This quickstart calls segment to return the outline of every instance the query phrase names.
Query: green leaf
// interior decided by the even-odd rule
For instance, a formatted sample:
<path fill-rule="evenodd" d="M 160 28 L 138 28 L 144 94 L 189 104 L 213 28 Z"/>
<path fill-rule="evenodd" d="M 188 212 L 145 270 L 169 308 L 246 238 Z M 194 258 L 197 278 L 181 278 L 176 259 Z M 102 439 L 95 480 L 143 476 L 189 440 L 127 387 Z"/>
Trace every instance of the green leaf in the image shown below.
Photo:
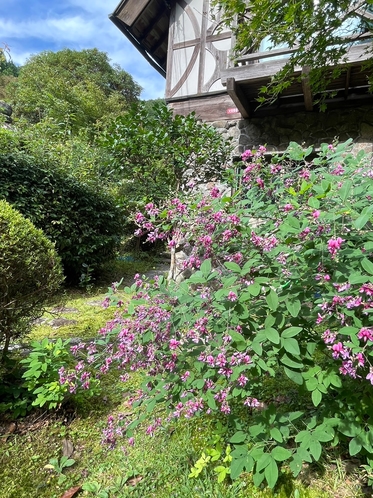
<path fill-rule="evenodd" d="M 284 461 L 291 457 L 292 453 L 291 451 L 281 446 L 275 446 L 271 452 L 272 457 L 277 461 Z"/>
<path fill-rule="evenodd" d="M 294 318 L 297 317 L 301 308 L 301 304 L 299 300 L 296 300 L 292 301 L 286 300 L 286 307 L 289 312 Z"/>
<path fill-rule="evenodd" d="M 266 297 L 266 300 L 269 307 L 272 311 L 275 311 L 278 307 L 279 302 L 277 294 L 274 290 L 271 289 L 269 293 Z"/>
<path fill-rule="evenodd" d="M 256 467 L 256 471 L 259 472 L 269 465 L 270 463 L 273 459 L 270 453 L 263 453 L 257 462 Z"/>
<path fill-rule="evenodd" d="M 361 265 L 365 271 L 371 275 L 373 275 L 373 263 L 366 258 L 365 258 L 361 261 Z"/>
<path fill-rule="evenodd" d="M 247 437 L 247 433 L 246 433 L 242 431 L 237 431 L 229 440 L 230 443 L 235 444 L 241 443 L 245 441 Z"/>
<path fill-rule="evenodd" d="M 299 360 L 295 360 L 291 359 L 286 353 L 280 358 L 280 362 L 284 365 L 288 366 L 288 367 L 297 369 L 301 369 L 305 366 Z"/>
<path fill-rule="evenodd" d="M 254 486 L 258 488 L 261 484 L 263 481 L 265 477 L 264 472 L 254 472 L 253 476 L 253 480 Z"/>
<path fill-rule="evenodd" d="M 207 260 L 204 260 L 200 267 L 200 271 L 201 271 L 204 277 L 206 277 L 210 274 L 212 266 L 211 265 L 211 260 L 209 259 L 205 259 Z"/>
<path fill-rule="evenodd" d="M 357 423 L 353 421 L 348 420 L 344 420 L 339 424 L 338 428 L 341 433 L 349 437 L 354 437 L 360 434 L 362 429 L 361 430 L 361 426 Z"/>
<path fill-rule="evenodd" d="M 307 449 L 302 446 L 299 446 L 297 449 L 297 453 L 302 460 L 303 461 L 310 463 L 312 463 L 312 458 Z"/>
<path fill-rule="evenodd" d="M 226 268 L 234 272 L 242 274 L 241 273 L 241 268 L 237 263 L 233 262 L 225 262 L 224 265 Z"/>
<path fill-rule="evenodd" d="M 303 329 L 302 327 L 288 327 L 290 328 L 286 328 L 281 334 L 281 337 L 284 338 L 290 338 L 295 336 L 299 334 Z"/>
<path fill-rule="evenodd" d="M 296 372 L 286 367 L 284 367 L 284 371 L 287 377 L 291 380 L 296 384 L 299 385 L 303 385 L 304 380 L 300 372 Z"/>
<path fill-rule="evenodd" d="M 354 225 L 356 229 L 361 230 L 366 224 L 370 219 L 371 215 L 373 211 L 373 205 L 372 205 L 363 209 L 362 213 L 361 214 L 357 219 L 353 221 L 353 225 Z"/>
<path fill-rule="evenodd" d="M 252 343 L 251 347 L 254 352 L 261 357 L 263 350 L 261 343 L 258 341 L 254 340 Z"/>
<path fill-rule="evenodd" d="M 333 433 L 329 433 L 322 429 L 323 428 L 318 427 L 314 432 L 312 437 L 314 438 L 312 439 L 316 439 L 321 442 L 326 442 L 331 441 L 334 437 L 334 431 L 331 432 Z"/>
<path fill-rule="evenodd" d="M 278 478 L 278 467 L 276 462 L 272 457 L 269 463 L 265 469 L 264 474 L 268 484 L 269 488 L 273 489 L 277 482 Z"/>
<path fill-rule="evenodd" d="M 233 342 L 238 343 L 245 343 L 246 345 L 246 341 L 244 337 L 238 332 L 234 331 L 230 331 L 229 334 Z"/>
<path fill-rule="evenodd" d="M 346 180 L 338 191 L 338 194 L 344 203 L 346 201 L 350 193 L 352 185 L 352 181 L 348 179 L 349 180 Z"/>
<path fill-rule="evenodd" d="M 259 295 L 261 291 L 261 287 L 260 284 L 254 281 L 254 283 L 249 285 L 246 289 L 250 294 L 254 296 L 258 296 Z"/>
<path fill-rule="evenodd" d="M 267 328 L 272 327 L 274 324 L 276 320 L 276 318 L 272 315 L 267 315 L 267 316 L 264 323 L 264 327 Z"/>
<path fill-rule="evenodd" d="M 234 458 L 231 463 L 230 470 L 231 470 L 230 475 L 230 476 L 232 480 L 236 479 L 240 476 L 244 469 L 247 461 L 247 457 L 245 454 L 245 456 L 238 458 Z"/>
<path fill-rule="evenodd" d="M 298 230 L 299 228 L 300 230 L 300 223 L 298 219 L 291 215 L 288 215 L 286 219 L 286 222 L 292 227 Z"/>
<path fill-rule="evenodd" d="M 350 456 L 353 456 L 358 454 L 361 450 L 363 445 L 361 440 L 358 435 L 349 442 L 349 452 Z"/>
<path fill-rule="evenodd" d="M 318 209 L 319 209 L 320 205 L 320 204 L 319 200 L 315 197 L 314 198 L 313 196 L 308 199 L 308 205 L 313 208 Z"/>
<path fill-rule="evenodd" d="M 320 458 L 322 450 L 322 447 L 319 441 L 315 440 L 312 439 L 310 443 L 309 450 L 310 453 L 313 457 L 315 461 L 318 461 Z"/>
<path fill-rule="evenodd" d="M 300 355 L 300 351 L 298 343 L 296 339 L 292 338 L 281 338 L 281 343 L 283 348 L 289 353 L 293 355 Z"/>
<path fill-rule="evenodd" d="M 313 391 L 312 392 L 312 396 L 311 394 L 312 401 L 314 405 L 314 406 L 318 406 L 320 403 L 322 399 L 322 393 L 317 389 Z"/>
<path fill-rule="evenodd" d="M 270 327 L 268 328 L 266 328 L 263 332 L 267 339 L 271 342 L 277 344 L 279 344 L 280 340 L 280 337 L 278 331 Z"/>
<path fill-rule="evenodd" d="M 283 441 L 283 437 L 279 429 L 275 427 L 274 427 L 270 429 L 270 436 L 276 441 L 280 443 L 284 442 Z M 274 456 L 273 454 L 273 450 L 272 453 L 273 457 Z M 277 458 L 275 457 L 274 457 L 275 459 Z"/>
<path fill-rule="evenodd" d="M 303 462 L 301 457 L 297 454 L 296 453 L 293 457 L 293 458 L 289 465 L 294 477 L 297 477 L 301 471 Z"/>

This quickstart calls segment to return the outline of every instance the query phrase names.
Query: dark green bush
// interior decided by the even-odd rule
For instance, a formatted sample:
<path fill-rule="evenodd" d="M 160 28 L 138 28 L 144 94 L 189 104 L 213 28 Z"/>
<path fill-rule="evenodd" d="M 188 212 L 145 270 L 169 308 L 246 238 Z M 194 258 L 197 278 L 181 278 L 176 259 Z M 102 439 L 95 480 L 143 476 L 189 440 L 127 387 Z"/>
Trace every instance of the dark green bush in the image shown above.
<path fill-rule="evenodd" d="M 63 279 L 60 261 L 53 245 L 41 231 L 3 200 L 0 200 L 0 343 L 3 343 L 3 357 L 7 352 L 10 341 L 15 339 L 27 333 L 33 320 L 41 316 L 49 299 L 59 287 Z"/>
<path fill-rule="evenodd" d="M 120 242 L 124 224 L 120 211 L 111 197 L 104 192 L 82 183 L 72 177 L 52 166 L 38 166 L 33 158 L 23 155 L 0 155 L 0 198 L 5 199 L 38 227 L 42 229 L 47 237 L 54 242 L 57 251 L 61 258 L 67 280 L 72 283 L 77 283 L 83 272 L 87 273 L 87 267 L 92 271 L 96 270 L 102 262 L 113 256 Z"/>

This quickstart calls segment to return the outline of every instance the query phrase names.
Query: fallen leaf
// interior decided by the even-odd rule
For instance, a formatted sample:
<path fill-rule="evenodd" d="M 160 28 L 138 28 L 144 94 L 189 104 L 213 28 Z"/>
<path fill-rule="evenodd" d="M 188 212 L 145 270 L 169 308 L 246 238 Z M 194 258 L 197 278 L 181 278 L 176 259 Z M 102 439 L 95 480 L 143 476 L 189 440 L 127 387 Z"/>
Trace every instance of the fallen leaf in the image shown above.
<path fill-rule="evenodd" d="M 11 422 L 8 428 L 8 434 L 10 434 L 14 433 L 14 432 L 16 429 L 16 424 L 13 422 L 12 424 Z"/>
<path fill-rule="evenodd" d="M 64 493 L 61 497 L 62 498 L 73 498 L 76 494 L 82 490 L 82 488 L 81 486 L 78 486 L 71 488 Z"/>
<path fill-rule="evenodd" d="M 71 441 L 66 439 L 65 438 L 62 442 L 62 454 L 68 458 L 71 456 L 74 450 L 74 447 Z"/>
<path fill-rule="evenodd" d="M 132 486 L 136 486 L 143 478 L 143 476 L 139 475 L 140 476 L 136 476 L 129 479 L 128 480 L 126 483 L 128 485 Z"/>

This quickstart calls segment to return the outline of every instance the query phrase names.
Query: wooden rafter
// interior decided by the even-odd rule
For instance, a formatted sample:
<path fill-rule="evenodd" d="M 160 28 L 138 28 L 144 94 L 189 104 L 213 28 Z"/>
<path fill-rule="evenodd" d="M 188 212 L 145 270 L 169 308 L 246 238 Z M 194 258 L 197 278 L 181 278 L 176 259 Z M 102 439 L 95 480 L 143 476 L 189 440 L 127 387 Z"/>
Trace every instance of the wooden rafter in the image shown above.
<path fill-rule="evenodd" d="M 227 92 L 235 104 L 237 108 L 240 112 L 243 118 L 249 118 L 249 102 L 239 86 L 236 82 L 234 78 L 230 77 L 232 78 L 227 78 L 226 86 Z"/>

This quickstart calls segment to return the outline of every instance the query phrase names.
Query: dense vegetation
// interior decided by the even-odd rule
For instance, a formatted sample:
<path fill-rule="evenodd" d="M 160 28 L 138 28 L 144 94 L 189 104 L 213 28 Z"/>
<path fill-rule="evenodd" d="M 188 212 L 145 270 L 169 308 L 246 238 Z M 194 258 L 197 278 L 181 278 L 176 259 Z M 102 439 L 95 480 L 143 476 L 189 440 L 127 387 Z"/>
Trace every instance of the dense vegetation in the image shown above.
<path fill-rule="evenodd" d="M 10 341 L 25 335 L 30 329 L 33 321 L 42 315 L 53 294 L 57 291 L 62 281 L 62 274 L 60 262 L 54 247 L 41 230 L 36 229 L 31 222 L 14 209 L 5 200 L 0 200 L 0 340 L 3 350 L 3 360 L 7 353 Z"/>
<path fill-rule="evenodd" d="M 59 498 L 64 489 L 82 482 L 85 495 L 178 497 L 201 496 L 273 496 L 266 486 L 282 497 L 313 496 L 296 479 L 308 465 L 327 461 L 328 453 L 358 458 L 368 484 L 373 483 L 372 358 L 373 330 L 371 326 L 373 258 L 372 217 L 373 175 L 366 153 L 351 154 L 350 144 L 323 144 L 320 154 L 292 143 L 284 155 L 267 160 L 265 147 L 245 152 L 233 170 L 224 168 L 231 148 L 214 129 L 198 122 L 194 116 L 174 116 L 163 103 L 147 106 L 138 101 L 139 87 L 118 68 L 111 68 L 105 55 L 95 51 L 64 51 L 33 56 L 19 73 L 10 75 L 3 89 L 15 105 L 14 128 L 0 130 L 0 209 L 12 222 L 1 226 L 1 327 L 6 350 L 9 339 L 21 337 L 62 279 L 57 251 L 71 282 L 92 283 L 93 271 L 119 264 L 122 234 L 135 224 L 138 236 L 151 243 L 159 240 L 173 251 L 184 249 L 187 258 L 176 269 L 181 283 L 168 282 L 161 276 L 150 281 L 136 273 L 134 285 L 122 291 L 119 283 L 113 284 L 92 325 L 76 333 L 85 341 L 70 344 L 75 328 L 65 332 L 38 329 L 29 354 L 20 361 L 16 356 L 1 370 L 0 411 L 17 418 L 37 408 L 62 415 L 45 437 L 54 444 L 50 452 L 27 446 L 33 457 L 26 473 L 28 485 L 36 478 L 38 496 Z M 68 432 L 81 445 L 72 458 L 66 439 L 61 459 L 58 442 Z M 7 477 L 7 497 L 19 493 L 23 476 Z M 152 446 L 162 449 L 161 466 L 144 459 Z M 90 416 L 103 430 L 102 441 L 112 452 L 100 447 Z M 10 443 L 3 454 L 7 462 L 12 460 L 19 445 Z M 72 412 L 88 419 L 78 421 L 74 432 L 67 425 Z M 43 230 L 44 234 L 6 204 L 5 199 Z M 118 464 L 127 466 L 113 483 Z M 160 446 L 147 442 L 145 434 L 155 437 Z M 82 466 L 74 473 L 75 458 L 81 458 Z M 40 290 L 43 299 L 34 303 L 27 298 L 37 296 Z M 208 181 L 216 185 L 201 190 L 200 184 Z M 10 310 L 17 318 L 9 325 Z M 43 84 L 42 96 L 34 89 Z M 94 467 L 95 480 L 88 475 Z"/>
<path fill-rule="evenodd" d="M 135 284 L 126 292 L 134 294 L 129 305 L 100 331 L 100 340 L 90 345 L 80 344 L 75 351 L 81 370 L 73 382 L 78 390 L 82 378 L 100 368 L 101 375 L 119 366 L 124 382 L 134 370 L 145 372 L 141 391 L 136 394 L 134 406 L 147 406 L 139 418 L 110 420 L 103 436 L 110 446 L 115 445 L 119 434 L 127 434 L 129 446 L 136 440 L 134 431 L 140 422 L 147 425 L 147 433 L 153 434 L 171 420 L 215 414 L 224 426 L 218 445 L 206 448 L 189 475 L 195 478 L 214 461 L 218 480 L 239 478 L 243 471 L 252 472 L 254 484 L 275 487 L 285 465 L 297 477 L 305 464 L 316 462 L 332 447 L 342 448 L 353 457 L 358 454 L 370 475 L 373 468 L 373 409 L 371 393 L 373 378 L 373 329 L 371 325 L 373 260 L 373 236 L 371 231 L 373 182 L 370 161 L 362 150 L 356 157 L 350 153 L 349 144 L 323 144 L 315 159 L 308 159 L 313 148 L 305 150 L 292 142 L 284 155 L 265 161 L 265 147 L 244 152 L 241 169 L 227 171 L 226 183 L 232 187 L 231 195 L 214 186 L 208 194 L 175 199 L 162 210 L 150 203 L 136 218 L 141 232 L 168 241 L 170 247 L 190 247 L 179 271 L 192 270 L 192 275 L 179 284 L 160 278 L 148 283 L 137 274 Z M 113 303 L 123 306 L 123 298 L 115 285 L 112 290 Z M 263 388 L 270 377 L 274 389 L 267 393 Z M 65 384 L 68 374 L 64 370 L 60 381 Z M 162 402 L 164 411 L 157 409 Z"/>
<path fill-rule="evenodd" d="M 20 71 L 18 77 L 8 89 L 9 99 L 14 106 L 15 116 L 24 118 L 30 123 L 38 123 L 47 117 L 63 125 L 63 128 L 73 133 L 77 133 L 83 128 L 95 128 L 99 122 L 119 114 L 125 110 L 131 102 L 138 100 L 141 89 L 133 80 L 130 75 L 118 67 L 110 65 L 109 60 L 106 54 L 95 49 L 90 49 L 79 51 L 65 49 L 58 52 L 43 52 L 30 57 Z"/>
<path fill-rule="evenodd" d="M 117 208 L 115 200 L 106 193 L 89 186 L 54 168 L 39 165 L 31 156 L 19 155 L 0 155 L 0 198 L 5 199 L 42 230 L 49 239 L 54 242 L 63 264 L 65 275 L 70 282 L 78 283 L 81 276 L 89 267 L 92 272 L 97 271 L 100 265 L 114 256 L 119 247 L 124 230 L 124 219 L 121 210 Z"/>

